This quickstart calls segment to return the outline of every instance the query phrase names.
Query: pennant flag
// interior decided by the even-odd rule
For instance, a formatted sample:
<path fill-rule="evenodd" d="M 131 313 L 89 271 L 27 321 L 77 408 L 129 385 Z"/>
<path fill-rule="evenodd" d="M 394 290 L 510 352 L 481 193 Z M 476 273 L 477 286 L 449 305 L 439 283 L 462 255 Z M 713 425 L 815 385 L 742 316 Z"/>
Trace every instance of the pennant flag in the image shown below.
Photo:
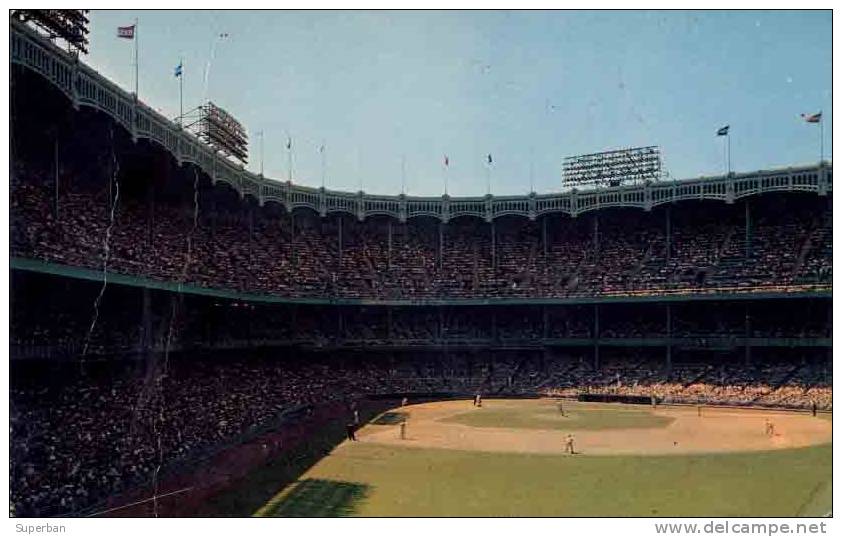
<path fill-rule="evenodd" d="M 719 136 L 725 136 L 729 134 L 729 131 L 730 125 L 727 125 L 717 130 L 716 135 Z"/>
<path fill-rule="evenodd" d="M 490 166 L 493 163 L 492 156 L 493 155 L 489 154 L 487 156 L 487 161 Z"/>
<path fill-rule="evenodd" d="M 818 113 L 810 115 L 807 115 L 802 113 L 801 116 L 807 123 L 819 123 L 821 120 L 822 116 L 822 112 L 818 112 Z"/>
<path fill-rule="evenodd" d="M 289 150 L 291 150 L 292 145 L 292 141 L 291 138 L 288 138 L 288 141 L 286 147 Z"/>
<path fill-rule="evenodd" d="M 319 152 L 322 153 L 325 151 L 325 146 L 326 145 L 322 144 L 319 149 Z"/>
<path fill-rule="evenodd" d="M 182 76 L 182 71 L 183 67 L 181 62 L 175 67 L 174 72 L 174 76 L 177 78 Z"/>
<path fill-rule="evenodd" d="M 120 38 L 130 39 L 134 39 L 135 25 L 120 27 L 117 28 L 117 37 Z"/>
<path fill-rule="evenodd" d="M 448 167 L 449 165 L 449 158 L 446 154 L 444 157 L 444 163 L 445 167 Z"/>

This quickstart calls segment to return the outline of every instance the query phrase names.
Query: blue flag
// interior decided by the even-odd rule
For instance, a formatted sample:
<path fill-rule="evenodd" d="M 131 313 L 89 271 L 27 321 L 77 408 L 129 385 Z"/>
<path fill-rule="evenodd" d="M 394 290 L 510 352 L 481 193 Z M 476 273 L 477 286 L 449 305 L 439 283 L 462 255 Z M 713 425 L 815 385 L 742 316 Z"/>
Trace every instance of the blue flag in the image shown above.
<path fill-rule="evenodd" d="M 175 67 L 174 71 L 174 75 L 176 78 L 181 77 L 182 73 L 182 64 L 181 62 Z"/>
<path fill-rule="evenodd" d="M 724 136 L 728 135 L 729 131 L 730 125 L 727 125 L 723 127 L 719 129 L 718 128 L 716 135 L 719 136 Z"/>

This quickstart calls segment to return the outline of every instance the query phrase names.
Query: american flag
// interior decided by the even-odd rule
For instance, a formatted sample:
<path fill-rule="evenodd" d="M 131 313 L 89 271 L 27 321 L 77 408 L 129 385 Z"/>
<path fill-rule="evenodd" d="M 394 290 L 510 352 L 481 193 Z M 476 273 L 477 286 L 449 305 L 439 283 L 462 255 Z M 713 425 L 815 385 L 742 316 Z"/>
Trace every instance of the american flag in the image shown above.
<path fill-rule="evenodd" d="M 801 117 L 808 123 L 818 123 L 821 121 L 822 113 L 823 112 L 819 112 L 814 114 L 809 115 L 805 114 L 801 114 Z"/>
<path fill-rule="evenodd" d="M 134 39 L 135 25 L 120 27 L 117 28 L 117 37 L 120 38 L 130 39 Z"/>

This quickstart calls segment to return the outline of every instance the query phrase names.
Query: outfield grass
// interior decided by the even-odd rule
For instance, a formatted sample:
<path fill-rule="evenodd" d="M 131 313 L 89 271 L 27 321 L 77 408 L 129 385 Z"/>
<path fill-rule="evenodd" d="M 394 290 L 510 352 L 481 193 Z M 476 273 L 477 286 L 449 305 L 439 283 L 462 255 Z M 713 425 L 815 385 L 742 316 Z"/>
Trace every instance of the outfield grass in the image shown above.
<path fill-rule="evenodd" d="M 830 511 L 832 450 L 830 444 L 799 449 L 744 453 L 671 456 L 576 456 L 491 453 L 347 443 L 256 513 L 265 516 L 301 516 L 340 515 L 363 516 L 779 516 L 822 515 Z"/>
<path fill-rule="evenodd" d="M 564 416 L 560 411 L 557 403 L 549 402 L 542 404 L 525 406 L 519 403 L 511 404 L 504 402 L 494 401 L 494 405 L 488 405 L 484 408 L 471 410 L 445 418 L 440 421 L 479 427 L 557 430 L 600 430 L 622 428 L 644 428 L 665 427 L 674 420 L 670 417 L 655 415 L 646 407 L 632 407 L 620 405 L 598 405 L 578 403 L 564 403 Z"/>

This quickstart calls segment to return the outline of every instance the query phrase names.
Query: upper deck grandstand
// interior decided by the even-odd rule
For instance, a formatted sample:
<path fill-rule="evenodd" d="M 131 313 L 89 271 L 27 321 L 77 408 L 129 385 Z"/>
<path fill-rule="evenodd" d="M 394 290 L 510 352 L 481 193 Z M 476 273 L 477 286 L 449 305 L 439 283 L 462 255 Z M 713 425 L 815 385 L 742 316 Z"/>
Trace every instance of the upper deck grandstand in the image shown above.
<path fill-rule="evenodd" d="M 285 297 L 405 300 L 587 297 L 711 292 L 789 291 L 828 288 L 831 279 L 830 232 L 832 169 L 829 165 L 738 174 L 715 178 L 542 195 L 472 198 L 418 198 L 329 192 L 263 179 L 237 167 L 126 94 L 89 69 L 77 64 L 78 75 L 51 77 L 51 84 L 31 71 L 63 72 L 67 56 L 17 25 L 13 34 L 13 61 L 20 63 L 13 87 L 14 157 L 12 200 L 12 256 L 89 269 L 102 268 L 102 237 L 110 223 L 114 184 L 121 185 L 108 265 L 115 272 L 154 280 L 175 281 L 199 287 Z M 182 276 L 182 240 L 189 233 L 194 246 L 188 268 Z"/>

